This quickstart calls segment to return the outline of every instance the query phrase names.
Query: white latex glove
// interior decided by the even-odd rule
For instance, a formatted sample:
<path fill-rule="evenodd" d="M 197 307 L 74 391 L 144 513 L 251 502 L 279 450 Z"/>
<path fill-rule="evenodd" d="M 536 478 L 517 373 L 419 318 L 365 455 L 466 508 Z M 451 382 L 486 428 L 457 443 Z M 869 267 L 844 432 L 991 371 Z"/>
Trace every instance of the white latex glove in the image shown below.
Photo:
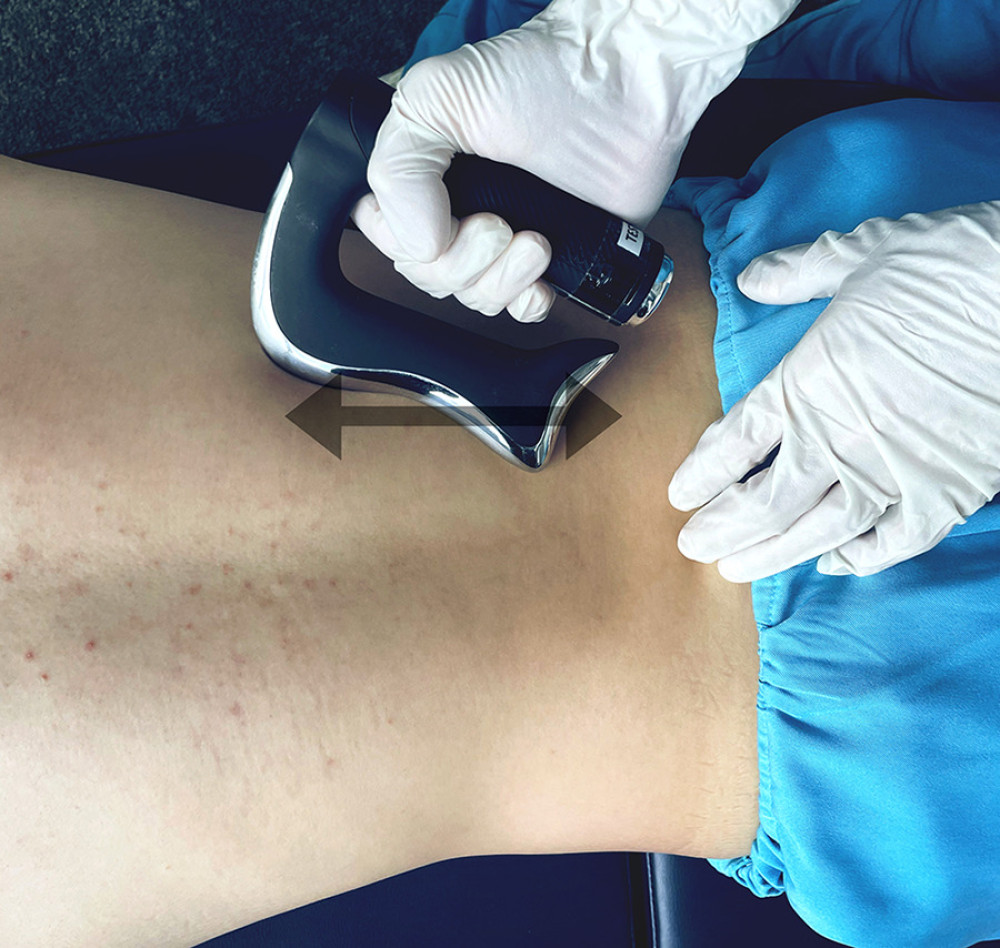
<path fill-rule="evenodd" d="M 683 511 L 704 505 L 682 529 L 677 545 L 686 556 L 705 563 L 717 560 L 721 575 L 738 583 L 761 578 L 820 555 L 817 568 L 823 573 L 869 575 L 929 550 L 1000 490 L 1000 201 L 890 219 L 874 217 L 846 235 L 827 231 L 817 241 L 759 256 L 739 275 L 738 284 L 745 296 L 762 303 L 789 304 L 832 296 L 832 301 L 778 366 L 722 418 L 709 427 L 670 481 L 669 500 Z M 738 484 L 780 442 L 780 451 L 769 468 Z"/>
<path fill-rule="evenodd" d="M 517 320 L 533 322 L 545 317 L 556 296 L 542 277 L 552 252 L 545 238 L 528 230 L 515 235 L 496 215 L 475 215 L 460 224 L 451 217 L 449 198 L 441 179 L 458 150 L 522 167 L 558 187 L 642 227 L 653 217 L 671 183 L 691 130 L 710 100 L 736 77 L 752 45 L 786 18 L 799 0 L 556 0 L 521 27 L 416 64 L 401 80 L 370 157 L 368 180 L 372 190 L 354 209 L 354 222 L 409 280 L 438 299 L 453 293 L 464 305 L 493 316 L 506 307 Z"/>

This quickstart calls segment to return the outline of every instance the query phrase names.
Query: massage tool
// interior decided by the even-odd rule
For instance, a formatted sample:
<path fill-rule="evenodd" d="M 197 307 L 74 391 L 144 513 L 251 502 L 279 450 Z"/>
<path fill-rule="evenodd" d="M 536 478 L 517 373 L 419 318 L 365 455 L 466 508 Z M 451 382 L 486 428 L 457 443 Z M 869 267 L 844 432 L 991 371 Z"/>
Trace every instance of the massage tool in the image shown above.
<path fill-rule="evenodd" d="M 378 130 L 388 112 L 393 88 L 377 79 L 347 70 L 339 72 L 299 139 L 266 212 L 253 265 L 252 308 L 254 329 L 266 354 L 281 368 L 320 385 L 336 380 L 343 388 L 405 395 L 445 412 L 504 458 L 525 470 L 538 470 L 546 463 L 568 408 L 581 389 L 605 367 L 620 348 L 613 340 L 577 338 L 534 349 L 517 348 L 375 296 L 350 283 L 341 270 L 339 247 L 355 203 L 368 192 L 367 165 Z M 553 257 L 544 277 L 558 293 L 617 326 L 639 324 L 651 315 L 670 284 L 674 266 L 662 247 L 635 226 L 558 189 L 521 169 L 472 155 L 457 154 L 444 178 L 456 219 L 487 210 L 501 216 L 515 232 L 531 229 L 546 236 Z"/>

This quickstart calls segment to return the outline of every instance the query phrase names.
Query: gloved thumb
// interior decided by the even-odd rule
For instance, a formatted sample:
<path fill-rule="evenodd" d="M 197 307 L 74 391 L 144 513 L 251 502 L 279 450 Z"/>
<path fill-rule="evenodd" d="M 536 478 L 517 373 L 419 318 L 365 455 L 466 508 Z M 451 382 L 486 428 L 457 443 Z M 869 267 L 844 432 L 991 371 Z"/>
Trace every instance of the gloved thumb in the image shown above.
<path fill-rule="evenodd" d="M 845 277 L 855 269 L 859 261 L 854 233 L 846 235 L 829 230 L 812 243 L 805 243 L 770 252 L 757 257 L 737 276 L 737 284 L 741 292 L 752 301 L 769 304 L 791 304 L 831 297 L 836 293 Z"/>
<path fill-rule="evenodd" d="M 448 247 L 453 234 L 450 198 L 442 179 L 456 151 L 455 147 L 445 136 L 408 116 L 406 102 L 397 89 L 388 114 L 377 135 L 368 167 L 368 181 L 384 221 L 402 252 L 411 260 L 428 263 L 438 259 Z M 379 247 L 382 251 L 388 254 L 388 248 Z"/>

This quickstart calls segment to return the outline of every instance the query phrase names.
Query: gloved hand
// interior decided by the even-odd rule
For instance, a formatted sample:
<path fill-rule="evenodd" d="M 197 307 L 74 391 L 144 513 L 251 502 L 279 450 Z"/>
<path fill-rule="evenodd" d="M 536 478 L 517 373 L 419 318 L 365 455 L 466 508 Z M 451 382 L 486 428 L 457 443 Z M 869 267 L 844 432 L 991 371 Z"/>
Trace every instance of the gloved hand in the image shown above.
<path fill-rule="evenodd" d="M 762 303 L 789 304 L 832 296 L 832 301 L 778 366 L 722 418 L 708 428 L 669 484 L 669 502 L 683 511 L 704 505 L 682 529 L 677 545 L 686 556 L 705 563 L 717 560 L 721 575 L 737 583 L 765 577 L 819 555 L 820 573 L 870 575 L 930 549 L 1000 490 L 1000 201 L 890 219 L 874 217 L 846 235 L 828 231 L 816 241 L 759 256 L 739 275 L 738 284 L 745 296 Z M 779 444 L 780 450 L 769 468 L 737 483 Z"/>
<path fill-rule="evenodd" d="M 438 299 L 453 293 L 464 305 L 493 316 L 506 307 L 520 321 L 536 321 L 545 317 L 556 296 L 542 277 L 552 254 L 545 238 L 528 230 L 515 235 L 497 215 L 474 215 L 461 223 L 453 219 L 442 178 L 457 150 L 522 167 L 558 187 L 642 227 L 653 217 L 671 183 L 691 130 L 710 100 L 736 77 L 751 46 L 788 15 L 799 0 L 556 0 L 521 27 L 416 64 L 401 80 L 369 161 L 368 181 L 373 191 L 354 208 L 354 222 L 411 282 Z"/>

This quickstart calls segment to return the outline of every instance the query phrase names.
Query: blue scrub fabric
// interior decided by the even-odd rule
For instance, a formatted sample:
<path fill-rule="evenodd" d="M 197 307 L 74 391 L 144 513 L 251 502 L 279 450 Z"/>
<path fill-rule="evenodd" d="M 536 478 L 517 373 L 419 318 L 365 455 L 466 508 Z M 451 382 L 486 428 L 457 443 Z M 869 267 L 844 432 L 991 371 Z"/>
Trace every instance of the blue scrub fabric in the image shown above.
<path fill-rule="evenodd" d="M 785 893 L 796 912 L 821 935 L 860 948 L 960 948 L 1000 935 L 1000 503 L 994 500 L 930 551 L 872 577 L 830 577 L 816 572 L 814 560 L 752 584 L 753 608 L 759 632 L 758 746 L 760 827 L 749 856 L 709 862 L 762 897 Z M 756 255 L 814 239 L 827 229 L 849 231 L 868 218 L 928 211 L 1000 197 L 1000 104 L 903 100 L 835 113 L 796 129 L 766 150 L 743 178 L 682 179 L 670 190 L 668 205 L 689 210 L 702 221 L 719 315 L 713 352 L 725 411 L 752 389 L 798 341 L 828 301 L 777 307 L 750 302 L 737 290 L 736 276 Z"/>
<path fill-rule="evenodd" d="M 953 99 L 996 99 L 1000 90 L 1000 3 L 996 0 L 837 0 L 790 22 L 761 41 L 753 51 L 742 74 L 746 78 L 778 78 L 827 79 L 889 83 L 919 89 Z"/>
<path fill-rule="evenodd" d="M 405 71 L 422 59 L 452 51 L 466 43 L 473 43 L 521 25 L 547 6 L 550 0 L 448 0 L 418 38 L 411 56 L 405 66 Z"/>
<path fill-rule="evenodd" d="M 785 894 L 795 911 L 822 936 L 859 948 L 960 948 L 1000 936 L 1000 498 L 978 511 L 929 552 L 869 578 L 819 575 L 814 560 L 751 585 L 759 637 L 758 739 L 760 825 L 750 855 L 708 862 L 761 897 Z M 702 221 L 719 315 L 713 351 L 725 410 L 752 389 L 801 338 L 827 301 L 777 307 L 753 303 L 738 293 L 735 276 L 759 253 L 816 239 L 826 229 L 849 231 L 865 220 L 1000 198 L 1000 103 L 908 100 L 876 104 L 827 116 L 796 129 L 766 150 L 743 178 L 686 178 L 675 183 L 664 204 L 688 210 Z M 999 98 L 1000 24 L 983 17 L 997 1 L 839 0 L 786 26 L 758 45 L 743 75 L 892 81 L 964 98 Z M 547 4 L 522 0 L 450 0 L 420 39 L 410 63 L 517 26 Z M 940 54 L 929 78 L 916 65 L 935 41 Z"/>

